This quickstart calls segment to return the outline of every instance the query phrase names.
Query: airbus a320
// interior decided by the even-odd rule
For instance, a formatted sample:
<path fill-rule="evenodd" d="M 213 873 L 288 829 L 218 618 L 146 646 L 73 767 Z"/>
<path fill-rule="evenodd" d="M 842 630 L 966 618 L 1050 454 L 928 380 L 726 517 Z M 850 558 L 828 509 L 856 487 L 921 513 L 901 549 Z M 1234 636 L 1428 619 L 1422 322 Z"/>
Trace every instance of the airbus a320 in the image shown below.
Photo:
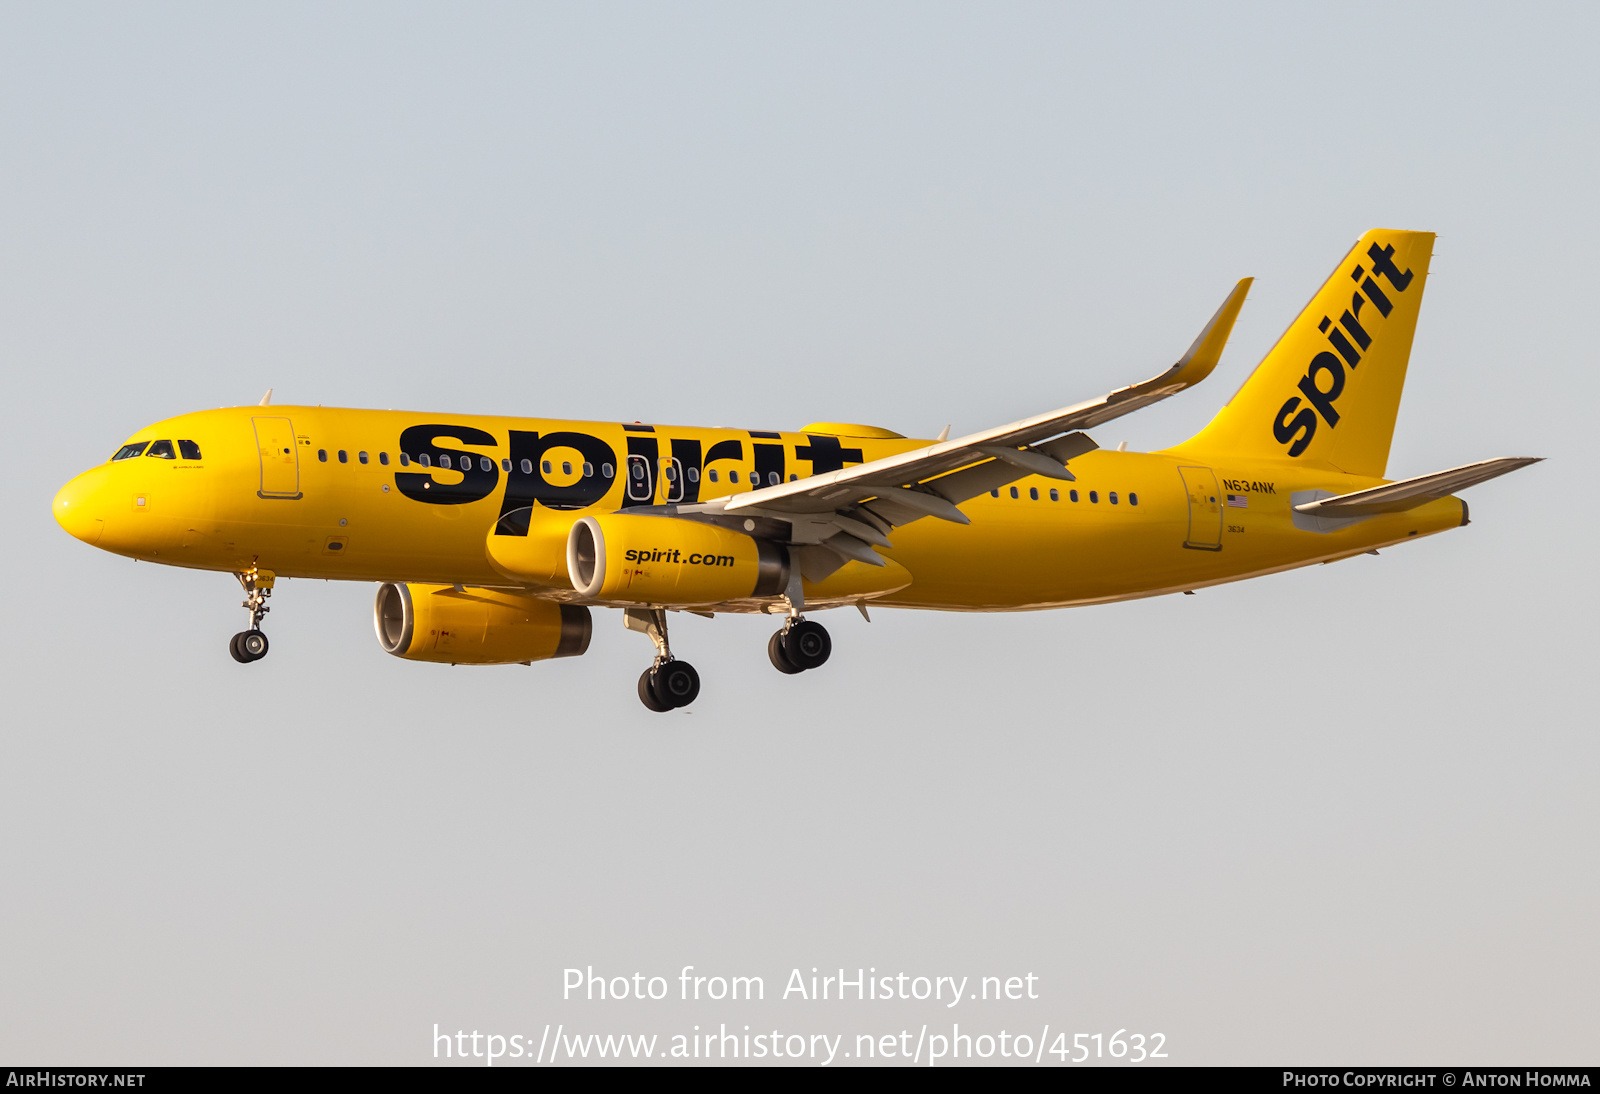
<path fill-rule="evenodd" d="M 141 561 L 234 573 L 243 587 L 250 624 L 229 642 L 233 658 L 248 665 L 268 654 L 262 623 L 279 577 L 378 582 L 373 621 L 382 649 L 400 658 L 457 665 L 524 664 L 586 652 L 595 608 L 612 608 L 654 644 L 655 657 L 638 680 L 638 697 L 653 712 L 685 707 L 700 693 L 700 675 L 668 643 L 668 613 L 768 613 L 780 621 L 767 644 L 771 664 L 784 675 L 816 670 L 829 660 L 832 639 L 813 614 L 842 606 L 997 612 L 1057 608 L 1176 593 L 1367 553 L 1468 524 L 1468 508 L 1455 492 L 1536 461 L 1501 458 L 1395 482 L 1384 477 L 1435 235 L 1373 230 L 1362 237 L 1226 405 L 1199 434 L 1161 452 L 1104 451 L 1086 431 L 1199 384 L 1215 369 L 1252 281 L 1240 280 L 1179 361 L 1156 377 L 1076 405 L 957 438 L 914 439 L 886 429 L 828 421 L 782 431 L 270 405 L 191 412 L 146 427 L 56 495 L 53 512 L 64 529 L 87 544 Z"/>

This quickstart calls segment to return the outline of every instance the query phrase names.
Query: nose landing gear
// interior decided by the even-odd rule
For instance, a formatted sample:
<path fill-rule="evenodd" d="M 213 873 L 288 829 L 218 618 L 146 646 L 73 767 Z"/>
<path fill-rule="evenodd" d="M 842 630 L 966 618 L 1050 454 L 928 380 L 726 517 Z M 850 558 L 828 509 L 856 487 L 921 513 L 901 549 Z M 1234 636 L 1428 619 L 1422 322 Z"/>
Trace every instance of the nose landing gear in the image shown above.
<path fill-rule="evenodd" d="M 656 657 L 652 665 L 639 677 L 638 694 L 641 701 L 649 710 L 660 713 L 690 705 L 699 694 L 700 680 L 696 670 L 686 662 L 675 659 L 671 653 L 667 637 L 666 612 L 660 609 L 626 609 L 624 615 L 625 628 L 649 635 L 656 648 Z"/>
<path fill-rule="evenodd" d="M 230 653 L 239 663 L 251 663 L 265 657 L 269 648 L 268 639 L 260 629 L 262 618 L 271 610 L 265 603 L 271 594 L 275 581 L 275 576 L 272 571 L 254 570 L 234 574 L 247 594 L 242 604 L 250 613 L 250 629 L 234 635 L 229 644 Z"/>

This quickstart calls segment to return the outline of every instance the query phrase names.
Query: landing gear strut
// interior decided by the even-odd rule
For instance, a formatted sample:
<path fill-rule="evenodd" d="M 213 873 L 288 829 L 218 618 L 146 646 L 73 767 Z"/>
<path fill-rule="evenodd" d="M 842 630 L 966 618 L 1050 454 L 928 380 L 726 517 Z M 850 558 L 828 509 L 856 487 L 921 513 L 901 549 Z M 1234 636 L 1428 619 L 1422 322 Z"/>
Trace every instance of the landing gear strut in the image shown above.
<path fill-rule="evenodd" d="M 271 594 L 275 581 L 275 576 L 272 571 L 254 569 L 246 572 L 239 572 L 235 574 L 246 594 L 242 606 L 250 612 L 250 628 L 233 636 L 229 644 L 230 653 L 237 662 L 251 663 L 265 657 L 270 646 L 267 638 L 260 628 L 262 619 L 271 610 L 265 603 Z"/>
<path fill-rule="evenodd" d="M 653 712 L 665 712 L 675 708 L 688 706 L 699 695 L 700 683 L 698 674 L 692 666 L 673 657 L 668 643 L 665 611 L 660 609 L 626 609 L 624 615 L 625 628 L 649 635 L 656 648 L 655 662 L 639 677 L 638 694 L 641 702 Z"/>

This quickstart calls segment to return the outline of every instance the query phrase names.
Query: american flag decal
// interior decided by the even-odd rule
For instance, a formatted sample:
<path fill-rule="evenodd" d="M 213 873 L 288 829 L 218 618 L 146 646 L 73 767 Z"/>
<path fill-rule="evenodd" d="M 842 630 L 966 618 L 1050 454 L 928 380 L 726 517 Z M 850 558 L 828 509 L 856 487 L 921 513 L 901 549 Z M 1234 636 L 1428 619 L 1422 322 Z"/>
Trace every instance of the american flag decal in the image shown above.
<path fill-rule="evenodd" d="M 1247 495 L 1237 494 L 1227 494 L 1227 507 L 1248 508 L 1248 499 Z"/>

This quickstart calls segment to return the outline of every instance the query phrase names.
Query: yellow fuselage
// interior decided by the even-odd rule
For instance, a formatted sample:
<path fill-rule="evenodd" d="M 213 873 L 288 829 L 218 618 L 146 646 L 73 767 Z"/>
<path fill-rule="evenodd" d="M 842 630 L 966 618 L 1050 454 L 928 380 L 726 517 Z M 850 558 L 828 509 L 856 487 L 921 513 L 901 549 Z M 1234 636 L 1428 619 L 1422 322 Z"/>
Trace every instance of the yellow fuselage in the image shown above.
<path fill-rule="evenodd" d="M 55 501 L 56 517 L 70 533 L 102 549 L 147 561 L 216 571 L 271 571 L 282 577 L 505 585 L 486 557 L 486 538 L 507 509 L 507 490 L 536 488 L 535 510 L 561 521 L 638 506 L 709 500 L 769 483 L 869 461 L 932 443 L 918 440 L 310 407 L 252 407 L 199 412 L 156 423 L 129 441 L 186 440 L 198 447 L 201 459 L 142 455 L 97 465 L 65 486 Z M 1464 504 L 1449 497 L 1403 512 L 1342 523 L 1293 514 L 1293 501 L 1373 487 L 1383 481 L 1296 461 L 1243 460 L 1218 453 L 1174 449 L 1155 453 L 1096 451 L 1071 459 L 1075 482 L 1032 477 L 962 504 L 970 526 L 927 518 L 893 530 L 886 556 L 910 573 L 911 583 L 874 600 L 890 606 L 977 611 L 1034 609 L 1126 599 L 1190 589 L 1353 555 L 1463 524 Z"/>

